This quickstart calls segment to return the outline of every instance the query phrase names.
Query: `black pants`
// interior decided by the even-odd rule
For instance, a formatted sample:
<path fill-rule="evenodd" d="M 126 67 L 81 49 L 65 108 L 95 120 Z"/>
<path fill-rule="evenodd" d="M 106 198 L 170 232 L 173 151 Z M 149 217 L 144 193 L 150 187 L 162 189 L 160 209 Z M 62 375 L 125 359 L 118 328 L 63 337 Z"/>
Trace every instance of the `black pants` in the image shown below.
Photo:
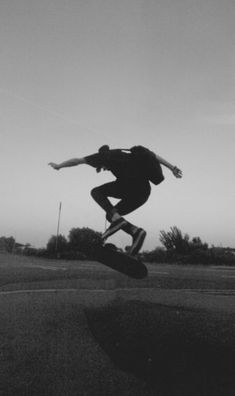
<path fill-rule="evenodd" d="M 149 197 L 151 190 L 150 184 L 148 181 L 140 183 L 126 182 L 115 180 L 117 181 L 110 182 L 94 188 L 91 192 L 93 199 L 106 211 L 107 215 L 115 208 L 120 215 L 125 215 L 133 211 L 145 203 Z M 109 197 L 120 199 L 117 205 L 113 206 L 108 198 Z"/>

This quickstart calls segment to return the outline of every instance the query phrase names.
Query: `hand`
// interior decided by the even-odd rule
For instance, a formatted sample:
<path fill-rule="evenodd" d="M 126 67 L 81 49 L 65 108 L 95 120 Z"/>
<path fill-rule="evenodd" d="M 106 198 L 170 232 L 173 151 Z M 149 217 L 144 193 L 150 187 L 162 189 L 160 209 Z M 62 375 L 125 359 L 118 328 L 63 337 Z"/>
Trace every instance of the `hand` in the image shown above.
<path fill-rule="evenodd" d="M 57 164 L 52 162 L 51 161 L 48 165 L 52 167 L 53 169 L 58 170 L 60 169 L 60 166 Z"/>
<path fill-rule="evenodd" d="M 175 166 L 172 170 L 173 173 L 175 177 L 180 178 L 182 178 L 182 171 L 178 168 Z"/>

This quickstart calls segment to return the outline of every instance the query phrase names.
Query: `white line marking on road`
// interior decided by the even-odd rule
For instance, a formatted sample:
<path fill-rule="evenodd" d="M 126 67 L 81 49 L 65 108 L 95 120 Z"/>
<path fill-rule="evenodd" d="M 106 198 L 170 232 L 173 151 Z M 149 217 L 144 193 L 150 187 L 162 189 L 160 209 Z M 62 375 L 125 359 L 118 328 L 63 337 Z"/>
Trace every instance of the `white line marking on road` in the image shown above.
<path fill-rule="evenodd" d="M 122 291 L 129 291 L 150 290 L 152 289 L 144 288 L 140 289 L 132 288 L 127 288 L 107 289 L 76 289 L 71 288 L 67 289 L 65 288 L 63 289 L 30 289 L 16 290 L 4 291 L 0 291 L 0 295 L 16 294 L 33 293 L 48 293 L 55 292 L 53 293 L 62 292 L 76 292 L 81 293 L 79 292 L 104 293 L 114 293 Z"/>
<path fill-rule="evenodd" d="M 24 290 L 18 290 L 4 291 L 0 291 L 0 295 L 16 294 L 33 293 L 43 293 L 60 292 L 66 291 L 71 292 L 78 292 L 81 290 L 77 289 L 31 289 L 26 289 Z"/>
<path fill-rule="evenodd" d="M 153 271 L 155 270 L 151 271 L 153 270 L 149 270 L 149 273 L 152 274 L 158 274 L 169 275 L 169 272 L 157 271 Z"/>
<path fill-rule="evenodd" d="M 43 265 L 37 265 L 39 264 L 35 265 L 34 264 L 30 265 L 25 265 L 25 267 L 30 268 L 35 268 L 33 267 L 47 270 L 51 270 L 55 271 L 60 270 L 64 271 L 68 269 L 64 267 L 59 267 Z"/>
<path fill-rule="evenodd" d="M 227 267 L 219 266 L 217 267 L 212 267 L 207 269 L 207 271 L 235 271 L 235 267 Z"/>
<path fill-rule="evenodd" d="M 162 291 L 170 293 L 172 292 L 183 293 L 188 293 L 192 294 L 197 293 L 214 294 L 218 295 L 222 294 L 227 295 L 235 295 L 235 290 L 231 289 L 192 289 L 172 289 L 150 288 L 126 288 L 104 289 L 87 289 L 67 288 L 69 289 L 63 288 L 65 289 L 26 289 L 18 290 L 0 291 L 0 295 L 18 294 L 31 293 L 49 293 L 54 292 L 52 293 L 65 292 L 76 292 L 104 293 L 128 292 L 134 292 L 138 291 L 139 293 L 149 291 L 160 292 Z"/>

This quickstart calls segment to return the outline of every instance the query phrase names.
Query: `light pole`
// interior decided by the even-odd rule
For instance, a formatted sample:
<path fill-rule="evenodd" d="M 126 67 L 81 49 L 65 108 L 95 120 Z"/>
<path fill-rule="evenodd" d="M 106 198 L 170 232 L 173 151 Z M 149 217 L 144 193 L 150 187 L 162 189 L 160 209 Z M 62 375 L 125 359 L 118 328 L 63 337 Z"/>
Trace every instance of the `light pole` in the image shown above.
<path fill-rule="evenodd" d="M 59 207 L 58 222 L 57 227 L 56 242 L 56 254 L 57 258 L 59 257 L 58 252 L 58 240 L 59 232 L 60 222 L 61 214 L 62 202 L 60 202 Z"/>

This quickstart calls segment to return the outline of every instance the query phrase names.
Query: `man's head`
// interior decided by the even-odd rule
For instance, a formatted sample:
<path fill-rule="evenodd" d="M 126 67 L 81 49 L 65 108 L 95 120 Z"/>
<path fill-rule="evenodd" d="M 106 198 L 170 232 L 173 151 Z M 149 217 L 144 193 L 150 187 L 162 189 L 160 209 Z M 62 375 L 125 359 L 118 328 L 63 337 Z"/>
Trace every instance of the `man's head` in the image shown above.
<path fill-rule="evenodd" d="M 98 151 L 103 157 L 105 163 L 105 159 L 107 159 L 108 154 L 109 156 L 110 149 L 108 145 L 104 145 L 100 147 Z M 99 173 L 102 169 L 105 170 L 106 170 L 106 169 L 105 165 L 104 165 L 100 167 L 95 170 Z"/>
<path fill-rule="evenodd" d="M 100 147 L 98 151 L 99 153 L 103 154 L 108 153 L 110 149 L 108 145 L 104 145 Z"/>

